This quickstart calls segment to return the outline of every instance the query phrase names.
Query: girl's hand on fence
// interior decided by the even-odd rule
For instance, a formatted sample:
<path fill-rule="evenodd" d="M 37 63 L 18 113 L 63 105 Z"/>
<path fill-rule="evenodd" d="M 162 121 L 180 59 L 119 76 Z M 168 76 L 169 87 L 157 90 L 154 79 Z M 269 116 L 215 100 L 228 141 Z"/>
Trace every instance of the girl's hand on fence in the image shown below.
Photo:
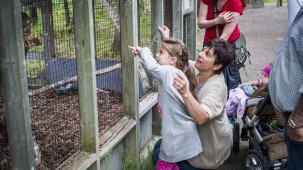
<path fill-rule="evenodd" d="M 227 11 L 226 13 L 226 11 L 221 13 L 220 13 L 216 19 L 217 19 L 217 24 L 223 24 L 227 23 L 232 22 L 233 16 L 232 12 Z"/>
<path fill-rule="evenodd" d="M 128 48 L 132 49 L 132 54 L 135 56 L 139 55 L 139 53 L 142 48 L 140 47 L 136 47 L 128 46 Z"/>
<path fill-rule="evenodd" d="M 159 25 L 158 29 L 161 34 L 163 39 L 166 40 L 164 39 L 169 39 L 170 32 L 169 28 L 165 27 L 167 26 L 160 27 Z"/>

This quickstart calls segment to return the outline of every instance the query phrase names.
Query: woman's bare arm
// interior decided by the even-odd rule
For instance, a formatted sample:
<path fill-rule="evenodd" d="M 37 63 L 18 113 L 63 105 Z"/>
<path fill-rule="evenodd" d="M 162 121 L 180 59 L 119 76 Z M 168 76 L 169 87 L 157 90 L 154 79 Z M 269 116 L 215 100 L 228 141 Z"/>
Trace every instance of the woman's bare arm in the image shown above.
<path fill-rule="evenodd" d="M 223 31 L 220 37 L 221 38 L 227 40 L 230 36 L 234 30 L 239 21 L 240 14 L 236 12 L 232 12 L 233 18 L 231 22 L 225 24 Z"/>
<path fill-rule="evenodd" d="M 218 15 L 217 18 L 211 19 L 212 20 L 207 20 L 208 6 L 202 2 L 201 1 L 200 10 L 199 8 L 198 23 L 198 27 L 201 29 L 203 29 L 211 27 L 215 25 L 221 24 L 228 23 L 232 22 L 233 16 L 231 12 L 223 12 Z"/>

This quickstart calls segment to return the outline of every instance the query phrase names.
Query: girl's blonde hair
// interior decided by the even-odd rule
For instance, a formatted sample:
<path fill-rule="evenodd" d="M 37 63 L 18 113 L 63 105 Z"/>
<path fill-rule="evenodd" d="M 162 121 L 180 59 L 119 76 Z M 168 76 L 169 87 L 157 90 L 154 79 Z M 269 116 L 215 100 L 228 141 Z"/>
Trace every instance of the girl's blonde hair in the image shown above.
<path fill-rule="evenodd" d="M 177 59 L 176 68 L 182 70 L 188 79 L 190 84 L 190 91 L 194 97 L 196 99 L 197 99 L 197 95 L 196 91 L 197 85 L 198 84 L 196 79 L 194 69 L 189 64 L 189 50 L 185 44 L 180 39 L 174 38 L 164 39 L 161 45 L 161 47 L 167 51 L 171 56 L 175 56 Z"/>

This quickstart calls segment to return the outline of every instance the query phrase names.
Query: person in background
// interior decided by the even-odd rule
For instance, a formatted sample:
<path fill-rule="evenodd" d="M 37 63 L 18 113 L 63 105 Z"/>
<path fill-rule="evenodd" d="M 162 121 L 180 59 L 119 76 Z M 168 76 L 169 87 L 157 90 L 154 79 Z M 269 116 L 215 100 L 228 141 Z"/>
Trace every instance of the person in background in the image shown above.
<path fill-rule="evenodd" d="M 198 125 L 198 132 L 201 140 L 201 144 L 203 147 L 203 151 L 196 156 L 190 159 L 178 162 L 177 163 L 180 169 L 181 170 L 216 169 L 229 157 L 232 143 L 232 128 L 228 121 L 227 115 L 225 113 L 225 104 L 227 100 L 227 87 L 224 81 L 224 76 L 222 72 L 233 60 L 235 56 L 234 48 L 226 41 L 222 39 L 214 39 L 207 42 L 202 50 L 198 55 L 196 61 L 190 61 L 190 65 L 194 66 L 197 74 L 198 88 L 197 87 L 198 101 L 188 89 L 188 86 L 186 82 L 186 77 L 180 74 L 174 78 L 174 86 L 181 95 L 189 114 Z M 162 34 L 163 39 L 169 38 L 169 29 L 159 29 Z M 156 144 L 154 150 L 162 146 L 161 142 Z M 157 152 L 153 152 L 153 157 L 157 157 Z M 189 130 L 188 133 L 192 133 Z"/>
<path fill-rule="evenodd" d="M 202 148 L 197 128 L 197 125 L 188 113 L 181 96 L 173 85 L 174 78 L 179 74 L 185 77 L 184 79 L 189 91 L 191 91 L 192 96 L 197 96 L 195 91 L 197 84 L 194 71 L 188 62 L 189 50 L 181 40 L 174 38 L 167 39 L 164 39 L 157 54 L 155 60 L 149 48 L 141 48 L 139 47 L 133 48 L 133 55 L 135 56 L 139 55 L 143 62 L 143 67 L 158 80 L 158 90 L 159 94 L 158 99 L 158 108 L 160 115 L 162 118 L 162 140 L 161 148 L 157 148 L 154 152 L 159 153 L 155 159 L 156 165 L 156 170 L 180 170 L 176 162 L 189 159 L 197 155 L 202 152 Z"/>
<path fill-rule="evenodd" d="M 240 34 L 240 30 L 238 26 L 239 17 L 243 12 L 243 8 L 241 0 L 201 0 L 201 3 L 198 16 L 198 27 L 205 30 L 204 44 L 209 41 L 217 37 L 216 32 L 216 25 L 219 29 L 219 37 L 227 41 L 236 49 L 235 41 L 239 38 Z M 234 59 L 233 63 L 224 70 L 225 81 L 227 85 L 229 90 L 234 88 L 241 84 L 241 79 L 239 71 L 237 67 L 236 60 Z M 214 12 L 214 7 L 215 3 L 217 8 L 217 17 L 215 17 Z"/>
<path fill-rule="evenodd" d="M 287 4 L 288 10 L 288 27 L 290 27 L 296 15 L 300 9 L 303 5 L 303 0 L 288 0 Z"/>
<path fill-rule="evenodd" d="M 282 111 L 286 119 L 284 128 L 285 136 L 285 140 L 287 147 L 288 154 L 287 163 L 287 169 L 292 170 L 302 169 L 303 165 L 303 95 L 303 27 L 303 7 L 301 7 L 292 24 L 288 30 L 273 62 L 270 79 L 268 84 L 272 104 L 280 111 Z"/>

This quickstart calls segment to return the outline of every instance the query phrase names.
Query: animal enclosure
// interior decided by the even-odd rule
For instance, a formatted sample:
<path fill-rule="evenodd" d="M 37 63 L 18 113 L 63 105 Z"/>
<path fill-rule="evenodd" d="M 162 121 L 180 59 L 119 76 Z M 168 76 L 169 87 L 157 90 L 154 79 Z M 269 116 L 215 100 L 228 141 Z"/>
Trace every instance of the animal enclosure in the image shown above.
<path fill-rule="evenodd" d="M 0 89 L 0 169 L 12 169 L 16 163 L 14 159 L 18 150 L 12 151 L 11 143 L 17 141 L 11 134 L 21 129 L 16 129 L 12 126 L 23 127 L 15 124 L 12 115 L 17 117 L 15 122 L 22 121 L 30 126 L 30 130 L 25 130 L 25 136 L 31 136 L 33 141 L 24 142 L 29 148 L 32 143 L 35 161 L 37 169 L 63 169 L 71 165 L 78 156 L 85 152 L 97 162 L 109 150 L 122 140 L 137 147 L 131 146 L 127 153 L 133 156 L 132 149 L 136 150 L 141 149 L 151 137 L 152 115 L 152 109 L 156 102 L 156 93 L 151 91 L 152 83 L 152 77 L 146 73 L 139 62 L 132 57 L 127 45 L 136 45 L 149 47 L 154 51 L 159 43 L 161 38 L 155 28 L 159 25 L 163 25 L 161 17 L 155 17 L 159 9 L 163 10 L 161 4 L 158 8 L 151 4 L 152 0 L 125 1 L 111 0 L 94 0 L 90 2 L 82 2 L 78 0 L 21 0 L 14 13 L 21 13 L 18 17 L 14 16 L 10 19 L 18 23 L 10 27 L 17 30 L 14 26 L 20 24 L 22 28 L 23 48 L 14 48 L 23 54 L 21 62 L 16 62 L 18 67 L 5 67 L 2 75 L 5 80 Z M 10 68 L 22 69 L 23 58 L 24 59 L 26 79 L 25 85 L 26 96 L 19 95 L 15 98 L 23 102 L 23 110 L 14 110 L 11 104 L 14 98 L 7 98 L 20 91 L 8 91 L 8 86 L 14 84 L 18 78 L 22 80 L 23 75 L 8 76 Z M 116 143 L 106 147 L 105 152 L 103 145 L 108 144 L 107 140 L 102 142 L 103 136 L 111 132 L 111 128 L 127 118 L 130 126 L 122 128 L 123 136 L 115 132 L 111 134 L 114 138 Z M 1 56 L 3 60 L 1 67 L 12 63 L 7 56 Z M 179 32 L 171 21 L 166 21 L 165 24 L 170 24 L 171 32 Z M 11 17 L 9 10 L 0 15 L 3 23 L 6 16 Z M 172 5 L 167 7 L 173 19 Z M 15 53 L 4 45 L 5 52 Z M 94 144 L 98 145 L 99 150 L 89 148 Z M 8 0 L 1 0 L 6 5 L 12 2 Z M 97 115 L 97 123 L 92 121 L 94 115 Z M 92 136 L 95 127 L 98 137 Z M 128 20 L 127 15 L 132 16 L 133 20 Z M 27 117 L 23 118 L 27 113 L 30 121 L 26 121 Z M 94 105 L 95 101 L 97 113 L 93 110 Z M 91 144 L 92 139 L 98 139 L 95 143 Z M 86 34 L 90 29 L 93 34 Z M 152 97 L 145 97 L 153 93 Z M 2 23 L 1 28 L 5 28 Z M 95 157 L 94 152 L 99 158 Z M 132 137 L 134 133 L 136 138 Z"/>
<path fill-rule="evenodd" d="M 77 86 L 77 61 L 75 55 L 75 35 L 73 17 L 73 5 L 71 0 L 34 1 L 26 0 L 21 0 L 21 10 L 26 66 L 29 88 L 29 102 L 31 117 L 31 123 L 36 150 L 37 165 L 38 169 L 57 169 L 71 157 L 79 152 L 81 148 L 80 135 L 79 102 Z M 96 64 L 97 96 L 99 133 L 102 134 L 122 117 L 123 113 L 122 102 L 121 51 L 119 4 L 117 0 L 94 0 L 93 5 L 96 59 Z M 149 1 L 140 1 L 138 10 L 140 27 L 140 46 L 150 46 L 151 32 L 150 28 L 151 22 L 150 14 L 151 10 Z M 0 166 L 4 169 L 10 169 L 9 150 L 7 137 L 0 138 L 0 159 L 1 157 Z M 3 123 L 5 120 L 3 92 L 0 96 L 0 118 Z M 141 86 L 141 97 L 147 92 Z"/>

